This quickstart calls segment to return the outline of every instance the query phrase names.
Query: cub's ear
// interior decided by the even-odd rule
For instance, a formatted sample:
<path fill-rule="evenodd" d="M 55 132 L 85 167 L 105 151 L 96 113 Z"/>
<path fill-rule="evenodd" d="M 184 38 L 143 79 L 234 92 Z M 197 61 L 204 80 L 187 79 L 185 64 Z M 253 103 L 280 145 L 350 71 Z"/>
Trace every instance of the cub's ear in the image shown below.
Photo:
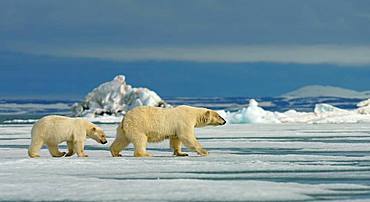
<path fill-rule="evenodd" d="M 92 127 L 92 131 L 95 132 L 97 130 L 96 127 Z"/>

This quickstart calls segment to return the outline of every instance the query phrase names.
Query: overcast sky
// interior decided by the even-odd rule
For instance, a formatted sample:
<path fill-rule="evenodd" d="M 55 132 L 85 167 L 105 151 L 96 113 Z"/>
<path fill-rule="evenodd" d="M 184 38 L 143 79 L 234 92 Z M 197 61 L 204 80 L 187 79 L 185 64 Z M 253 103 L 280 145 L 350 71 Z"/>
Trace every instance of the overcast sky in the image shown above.
<path fill-rule="evenodd" d="M 370 1 L 364 0 L 266 0 L 218 1 L 214 0 L 182 1 L 97 1 L 93 0 L 79 1 L 32 1 L 2 0 L 0 6 L 0 96 L 42 96 L 81 97 L 93 87 L 103 81 L 113 78 L 115 74 L 126 74 L 128 81 L 138 85 L 153 88 L 161 95 L 172 96 L 275 96 L 298 87 L 311 84 L 333 85 L 360 90 L 370 90 Z M 19 78 L 24 79 L 20 84 Z"/>

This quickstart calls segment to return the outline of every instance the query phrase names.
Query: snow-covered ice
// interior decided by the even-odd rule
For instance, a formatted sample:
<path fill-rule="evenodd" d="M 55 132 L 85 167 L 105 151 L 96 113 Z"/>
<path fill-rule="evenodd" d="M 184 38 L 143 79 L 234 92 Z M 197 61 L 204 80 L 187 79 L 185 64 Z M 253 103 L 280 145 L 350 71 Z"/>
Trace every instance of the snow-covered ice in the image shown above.
<path fill-rule="evenodd" d="M 41 152 L 42 158 L 30 160 L 27 156 L 31 124 L 0 125 L 0 200 L 5 201 L 173 201 L 310 201 L 327 200 L 370 201 L 370 124 L 362 123 L 358 124 L 240 124 L 195 129 L 198 139 L 211 154 L 207 157 L 200 157 L 191 151 L 189 157 L 174 157 L 168 146 L 168 141 L 149 145 L 149 151 L 155 155 L 151 158 L 134 158 L 131 144 L 122 158 L 111 158 L 107 145 L 100 145 L 89 139 L 85 148 L 89 158 L 52 158 L 44 147 Z M 115 135 L 116 124 L 100 124 L 109 137 L 107 141 L 112 142 Z M 65 143 L 60 150 L 66 150 Z"/>

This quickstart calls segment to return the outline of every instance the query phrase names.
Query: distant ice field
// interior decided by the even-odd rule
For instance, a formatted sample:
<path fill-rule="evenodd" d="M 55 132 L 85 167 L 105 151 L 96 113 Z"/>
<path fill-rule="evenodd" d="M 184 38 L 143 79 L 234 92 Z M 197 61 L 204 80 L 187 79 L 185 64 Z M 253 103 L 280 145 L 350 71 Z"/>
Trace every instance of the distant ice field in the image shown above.
<path fill-rule="evenodd" d="M 51 114 L 70 115 L 72 114 L 71 107 L 77 101 L 63 100 L 40 100 L 30 99 L 26 100 L 8 99 L 0 99 L 0 123 L 6 124 L 21 123 L 33 123 L 38 119 L 43 116 Z M 362 101 L 362 99 L 352 98 L 314 97 L 316 98 L 294 98 L 290 99 L 286 98 L 271 98 L 267 97 L 265 98 L 257 98 L 258 104 L 266 110 L 271 111 L 283 112 L 292 109 L 303 112 L 308 112 L 313 111 L 315 104 L 321 103 L 325 103 L 344 109 L 355 109 L 358 102 Z M 201 98 L 179 97 L 164 97 L 165 101 L 174 106 L 181 105 L 189 105 L 197 107 L 204 107 L 217 110 L 235 111 L 247 106 L 250 99 L 249 97 L 221 97 Z"/>
<path fill-rule="evenodd" d="M 341 201 L 370 201 L 370 124 L 238 124 L 196 129 L 197 138 L 210 153 L 209 157 L 200 157 L 189 151 L 190 157 L 173 157 L 168 145 L 168 141 L 149 145 L 149 151 L 155 155 L 151 158 L 134 158 L 132 144 L 123 153 L 123 158 L 111 158 L 108 148 L 115 135 L 116 124 L 100 124 L 109 137 L 109 145 L 101 145 L 89 139 L 85 147 L 88 158 L 52 158 L 44 147 L 41 152 L 42 157 L 38 159 L 28 159 L 27 148 L 30 142 L 31 124 L 0 124 L 0 201 L 322 201 L 326 200 Z M 64 143 L 60 150 L 67 150 Z"/>

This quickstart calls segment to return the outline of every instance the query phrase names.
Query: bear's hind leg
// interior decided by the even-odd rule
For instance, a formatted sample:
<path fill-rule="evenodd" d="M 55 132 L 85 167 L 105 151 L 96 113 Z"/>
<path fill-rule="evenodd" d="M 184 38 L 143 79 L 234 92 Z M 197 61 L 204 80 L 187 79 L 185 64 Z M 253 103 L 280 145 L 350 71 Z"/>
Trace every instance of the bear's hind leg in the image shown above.
<path fill-rule="evenodd" d="M 74 145 L 72 141 L 67 141 L 68 151 L 68 152 L 65 156 L 65 157 L 69 157 L 73 155 L 75 153 L 74 150 Z"/>
<path fill-rule="evenodd" d="M 31 145 L 30 146 L 28 150 L 28 153 L 29 157 L 33 158 L 40 157 L 39 152 L 44 143 L 42 140 L 36 139 L 32 139 Z"/>
<path fill-rule="evenodd" d="M 110 148 L 111 155 L 114 157 L 121 157 L 122 155 L 120 153 L 124 148 L 128 146 L 130 142 L 129 141 L 125 136 L 117 136 L 113 143 L 112 144 Z"/>
<path fill-rule="evenodd" d="M 170 147 L 173 148 L 174 152 L 173 154 L 177 156 L 188 156 L 188 154 L 187 153 L 183 153 L 181 150 L 181 141 L 177 138 L 179 137 L 173 136 L 171 137 L 170 138 Z"/>
<path fill-rule="evenodd" d="M 135 149 L 134 156 L 137 157 L 150 157 L 153 155 L 146 151 L 147 141 L 147 136 L 144 134 L 137 134 L 137 135 L 133 141 L 132 142 L 134 145 Z"/>
<path fill-rule="evenodd" d="M 67 153 L 63 152 L 60 152 L 58 148 L 58 145 L 50 144 L 48 144 L 48 148 L 50 153 L 53 157 L 61 157 L 65 155 Z"/>

